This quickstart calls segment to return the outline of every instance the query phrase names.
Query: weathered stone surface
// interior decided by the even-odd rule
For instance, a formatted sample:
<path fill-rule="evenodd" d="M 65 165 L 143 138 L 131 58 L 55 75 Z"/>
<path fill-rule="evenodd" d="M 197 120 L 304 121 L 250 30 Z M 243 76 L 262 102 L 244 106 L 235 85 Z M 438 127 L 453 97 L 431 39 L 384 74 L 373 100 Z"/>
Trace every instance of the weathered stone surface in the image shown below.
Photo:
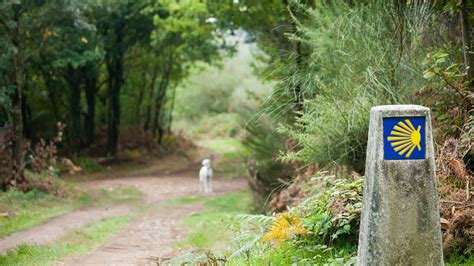
<path fill-rule="evenodd" d="M 358 265 L 443 265 L 442 245 L 440 225 L 439 207 L 434 166 L 434 153 L 429 108 L 413 105 L 390 105 L 373 107 L 370 114 L 370 125 L 367 152 L 366 173 L 362 214 L 359 239 L 358 260 Z M 383 118 L 390 117 L 425 117 L 425 135 L 426 151 L 426 159 L 410 160 L 384 160 Z"/>

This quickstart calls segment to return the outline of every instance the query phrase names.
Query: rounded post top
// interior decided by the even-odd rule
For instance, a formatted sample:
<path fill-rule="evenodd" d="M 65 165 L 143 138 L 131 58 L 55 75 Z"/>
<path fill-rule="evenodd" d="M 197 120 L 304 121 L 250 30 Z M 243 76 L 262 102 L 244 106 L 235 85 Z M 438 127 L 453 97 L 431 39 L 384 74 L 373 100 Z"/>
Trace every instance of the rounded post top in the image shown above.
<path fill-rule="evenodd" d="M 379 105 L 381 106 L 376 106 L 372 107 L 370 112 L 372 117 L 372 115 L 376 115 L 376 116 L 380 115 L 383 117 L 409 116 L 427 116 L 429 113 L 430 109 L 427 107 L 422 106 L 418 105 Z"/>
<path fill-rule="evenodd" d="M 399 105 L 383 105 L 375 106 L 371 108 L 371 111 L 414 111 L 412 110 L 419 111 L 427 111 L 430 109 L 427 107 L 422 106 L 418 105 L 406 104 L 403 104 Z"/>

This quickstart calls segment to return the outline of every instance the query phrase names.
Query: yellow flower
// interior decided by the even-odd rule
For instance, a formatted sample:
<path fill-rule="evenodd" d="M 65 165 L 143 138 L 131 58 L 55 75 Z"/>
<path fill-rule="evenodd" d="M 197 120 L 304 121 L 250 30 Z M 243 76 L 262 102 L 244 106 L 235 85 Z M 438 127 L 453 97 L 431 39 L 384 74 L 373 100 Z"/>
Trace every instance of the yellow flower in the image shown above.
<path fill-rule="evenodd" d="M 277 214 L 276 219 L 271 226 L 266 234 L 264 235 L 263 240 L 267 242 L 270 242 L 276 246 L 279 246 L 283 242 L 289 239 L 295 235 L 306 235 L 307 231 L 302 225 L 299 219 L 295 216 L 291 214 L 287 213 L 280 213 L 282 214 Z"/>

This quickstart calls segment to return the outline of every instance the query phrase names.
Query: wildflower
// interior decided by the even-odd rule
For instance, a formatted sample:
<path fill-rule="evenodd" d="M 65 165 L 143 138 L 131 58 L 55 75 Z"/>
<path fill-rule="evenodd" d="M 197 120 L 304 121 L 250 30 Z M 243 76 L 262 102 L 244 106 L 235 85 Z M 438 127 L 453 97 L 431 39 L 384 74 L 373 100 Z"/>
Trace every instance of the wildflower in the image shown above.
<path fill-rule="evenodd" d="M 267 242 L 270 242 L 276 246 L 279 246 L 283 242 L 291 238 L 296 235 L 306 235 L 307 231 L 302 225 L 299 219 L 295 216 L 289 213 L 282 213 L 276 215 L 276 219 L 271 226 L 267 233 L 264 235 L 263 240 Z"/>

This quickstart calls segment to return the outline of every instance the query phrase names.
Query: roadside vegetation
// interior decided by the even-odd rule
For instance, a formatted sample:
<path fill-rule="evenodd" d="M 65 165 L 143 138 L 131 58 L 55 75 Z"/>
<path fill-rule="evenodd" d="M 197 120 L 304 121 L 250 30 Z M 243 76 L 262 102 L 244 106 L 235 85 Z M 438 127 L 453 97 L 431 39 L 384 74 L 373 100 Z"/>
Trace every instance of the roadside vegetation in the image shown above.
<path fill-rule="evenodd" d="M 52 244 L 46 245 L 20 245 L 15 249 L 10 251 L 5 255 L 0 256 L 0 265 L 37 265 L 39 261 L 42 264 L 51 264 L 60 260 L 68 256 L 81 255 L 92 251 L 106 242 L 110 238 L 119 232 L 132 218 L 127 216 L 119 216 L 117 217 L 105 218 L 99 222 L 87 225 L 85 228 L 70 233 Z"/>
<path fill-rule="evenodd" d="M 179 204 L 202 204 L 205 209 L 188 217 L 183 220 L 181 225 L 187 233 L 186 238 L 176 243 L 176 246 L 183 249 L 191 249 L 192 253 L 187 253 L 167 261 L 171 264 L 179 264 L 186 263 L 195 264 L 208 261 L 210 257 L 215 258 L 217 262 L 222 262 L 221 258 L 229 254 L 230 251 L 229 244 L 232 240 L 235 230 L 241 222 L 235 217 L 252 212 L 253 205 L 250 191 L 243 191 L 223 196 L 218 196 L 210 198 L 203 197 L 181 198 L 167 203 L 172 205 Z M 211 254 L 210 250 L 214 251 Z"/>
<path fill-rule="evenodd" d="M 119 188 L 109 190 L 105 189 L 94 190 L 87 193 L 77 191 L 75 195 L 70 195 L 67 197 L 59 197 L 37 190 L 32 190 L 26 193 L 16 190 L 12 190 L 0 194 L 0 208 L 4 211 L 4 215 L 0 219 L 0 237 L 1 237 L 36 226 L 45 222 L 49 219 L 78 209 L 83 207 L 104 206 L 110 206 L 116 204 L 132 204 L 137 202 L 142 198 L 142 193 L 136 189 L 131 187 Z"/>

